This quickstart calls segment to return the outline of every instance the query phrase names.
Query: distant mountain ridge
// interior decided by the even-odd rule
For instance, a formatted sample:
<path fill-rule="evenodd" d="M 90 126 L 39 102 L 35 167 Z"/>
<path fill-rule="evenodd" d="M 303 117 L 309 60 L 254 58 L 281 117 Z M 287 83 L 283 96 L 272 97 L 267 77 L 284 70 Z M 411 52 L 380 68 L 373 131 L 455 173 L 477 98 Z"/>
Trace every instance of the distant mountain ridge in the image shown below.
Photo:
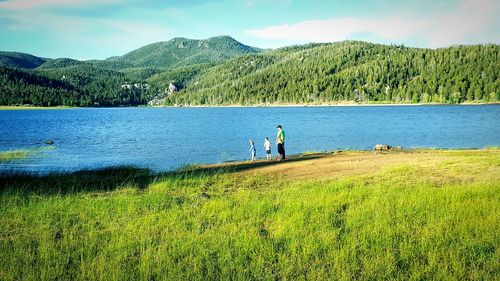
<path fill-rule="evenodd" d="M 183 66 L 181 67 L 204 63 L 213 63 L 218 62 L 240 55 L 250 53 L 257 53 L 262 50 L 242 44 L 229 36 L 218 36 L 203 40 L 198 40 L 182 38 L 174 38 L 168 41 L 153 43 L 132 51 L 122 56 L 108 58 L 101 64 L 114 63 L 115 68 L 121 69 L 129 67 L 147 67 L 168 69 Z"/>
<path fill-rule="evenodd" d="M 52 59 L 48 60 L 44 63 L 37 68 L 39 69 L 62 68 L 73 66 L 82 65 L 86 64 L 86 62 L 68 58 L 60 58 L 56 59 Z"/>
<path fill-rule="evenodd" d="M 70 66 L 79 65 L 86 63 L 105 68 L 116 70 L 131 68 L 149 68 L 168 69 L 206 63 L 215 63 L 223 61 L 230 58 L 244 54 L 261 52 L 262 50 L 258 48 L 245 45 L 241 43 L 229 36 L 218 36 L 200 40 L 177 37 L 167 41 L 152 43 L 132 51 L 122 56 L 116 56 L 108 58 L 104 60 L 95 60 L 81 61 L 69 58 L 54 58 L 56 59 L 43 58 L 24 53 L 16 52 L 0 52 L 0 65 L 12 68 L 34 69 L 38 67 L 47 68 L 58 68 Z"/>
<path fill-rule="evenodd" d="M 0 104 L 68 105 L 73 106 L 101 106 L 134 105 L 144 104 L 158 96 L 162 96 L 162 91 L 172 83 L 177 83 L 176 89 L 182 89 L 184 85 L 193 75 L 231 58 L 246 54 L 255 54 L 261 52 L 261 49 L 245 45 L 228 36 L 217 36 L 202 40 L 198 40 L 182 38 L 174 38 L 168 41 L 153 43 L 132 51 L 122 56 L 111 57 L 104 60 L 93 60 L 81 61 L 69 58 L 58 58 L 54 59 L 42 58 L 27 54 L 15 52 L 0 52 Z M 55 81 L 60 81 L 56 89 L 52 89 L 50 85 L 55 85 Z M 163 73 L 163 77 L 156 75 Z M 155 84 L 150 86 L 151 81 Z M 153 77 L 157 79 L 148 79 Z"/>
<path fill-rule="evenodd" d="M 33 69 L 41 65 L 50 59 L 43 58 L 28 54 L 24 53 L 16 52 L 8 52 L 0 51 L 0 65 L 12 68 L 18 68 Z"/>

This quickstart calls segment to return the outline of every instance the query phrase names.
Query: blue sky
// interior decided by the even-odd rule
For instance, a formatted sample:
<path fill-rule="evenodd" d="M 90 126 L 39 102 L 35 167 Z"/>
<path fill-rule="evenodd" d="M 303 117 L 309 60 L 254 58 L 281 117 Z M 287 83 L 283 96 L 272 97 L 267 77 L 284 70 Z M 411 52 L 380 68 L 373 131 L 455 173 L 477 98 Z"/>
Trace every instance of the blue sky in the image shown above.
<path fill-rule="evenodd" d="M 459 44 L 500 43 L 500 0 L 408 1 L 390 1 L 386 0 L 370 1 L 343 1 L 245 0 L 226 1 L 208 0 L 174 0 L 170 1 L 148 0 L 0 0 L 0 50 L 24 52 L 51 58 L 66 57 L 81 59 L 100 59 L 123 54 L 149 43 L 168 40 L 174 37 L 201 39 L 219 35 L 229 35 L 247 45 L 265 48 L 275 48 L 293 44 L 313 42 L 332 42 L 350 39 L 384 43 L 404 44 L 410 46 L 435 48 Z"/>

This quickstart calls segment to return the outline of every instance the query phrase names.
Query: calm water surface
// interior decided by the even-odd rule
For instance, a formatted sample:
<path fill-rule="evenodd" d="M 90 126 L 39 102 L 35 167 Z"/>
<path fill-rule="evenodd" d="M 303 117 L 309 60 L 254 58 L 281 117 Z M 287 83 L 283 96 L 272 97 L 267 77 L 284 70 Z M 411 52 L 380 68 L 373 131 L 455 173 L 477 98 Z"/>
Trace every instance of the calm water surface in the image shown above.
<path fill-rule="evenodd" d="M 377 142 L 406 147 L 465 148 L 479 148 L 487 146 L 500 146 L 500 105 L 478 105 L 474 106 L 366 106 L 344 107 L 206 108 L 91 108 L 44 110 L 28 110 L 0 111 L 0 150 L 44 147 L 47 139 L 54 140 L 53 149 L 43 152 L 42 157 L 11 164 L 1 164 L 0 169 L 14 169 L 38 171 L 57 170 L 72 170 L 117 165 L 132 165 L 159 170 L 167 170 L 191 163 L 213 163 L 250 158 L 248 139 L 253 138 L 256 142 L 258 158 L 264 156 L 263 139 L 267 136 L 273 141 L 276 135 L 276 125 L 282 124 L 286 132 L 287 140 L 286 147 L 288 155 L 308 151 L 319 151 L 343 149 L 371 149 Z"/>

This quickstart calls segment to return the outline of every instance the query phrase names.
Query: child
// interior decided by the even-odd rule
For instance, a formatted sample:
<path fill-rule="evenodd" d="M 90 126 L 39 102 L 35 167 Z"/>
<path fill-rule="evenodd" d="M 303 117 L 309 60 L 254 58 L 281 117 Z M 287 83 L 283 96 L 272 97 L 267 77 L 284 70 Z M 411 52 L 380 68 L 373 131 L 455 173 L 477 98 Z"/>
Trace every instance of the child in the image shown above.
<path fill-rule="evenodd" d="M 256 159 L 256 150 L 254 141 L 251 138 L 250 140 L 250 150 L 248 151 L 251 151 L 251 161 L 255 161 Z"/>
<path fill-rule="evenodd" d="M 267 160 L 271 160 L 272 159 L 271 150 L 271 144 L 268 138 L 269 137 L 265 137 L 264 145 L 266 152 L 266 158 Z"/>

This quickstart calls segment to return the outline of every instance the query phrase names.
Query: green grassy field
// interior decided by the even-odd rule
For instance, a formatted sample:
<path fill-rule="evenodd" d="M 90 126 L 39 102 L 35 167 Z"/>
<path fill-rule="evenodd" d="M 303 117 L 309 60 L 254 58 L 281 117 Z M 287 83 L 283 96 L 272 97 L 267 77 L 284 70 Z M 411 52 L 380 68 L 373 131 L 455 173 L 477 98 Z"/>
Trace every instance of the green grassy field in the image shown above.
<path fill-rule="evenodd" d="M 381 279 L 414 280 L 429 279 L 464 280 L 468 279 L 495 280 L 500 279 L 500 149 L 473 151 L 429 151 L 413 155 L 401 153 L 388 154 L 358 153 L 378 168 L 362 174 L 341 173 L 333 178 L 313 176 L 309 178 L 284 177 L 272 172 L 277 168 L 309 169 L 313 166 L 328 168 L 332 162 L 351 159 L 356 153 L 334 154 L 324 158 L 274 164 L 254 170 L 250 167 L 238 171 L 238 164 L 210 169 L 186 169 L 181 172 L 154 174 L 147 170 L 126 167 L 46 176 L 11 176 L 0 181 L 0 280 L 123 280 L 290 279 L 334 280 L 355 279 L 368 280 Z M 415 162 L 392 163 L 398 157 L 410 157 Z"/>

